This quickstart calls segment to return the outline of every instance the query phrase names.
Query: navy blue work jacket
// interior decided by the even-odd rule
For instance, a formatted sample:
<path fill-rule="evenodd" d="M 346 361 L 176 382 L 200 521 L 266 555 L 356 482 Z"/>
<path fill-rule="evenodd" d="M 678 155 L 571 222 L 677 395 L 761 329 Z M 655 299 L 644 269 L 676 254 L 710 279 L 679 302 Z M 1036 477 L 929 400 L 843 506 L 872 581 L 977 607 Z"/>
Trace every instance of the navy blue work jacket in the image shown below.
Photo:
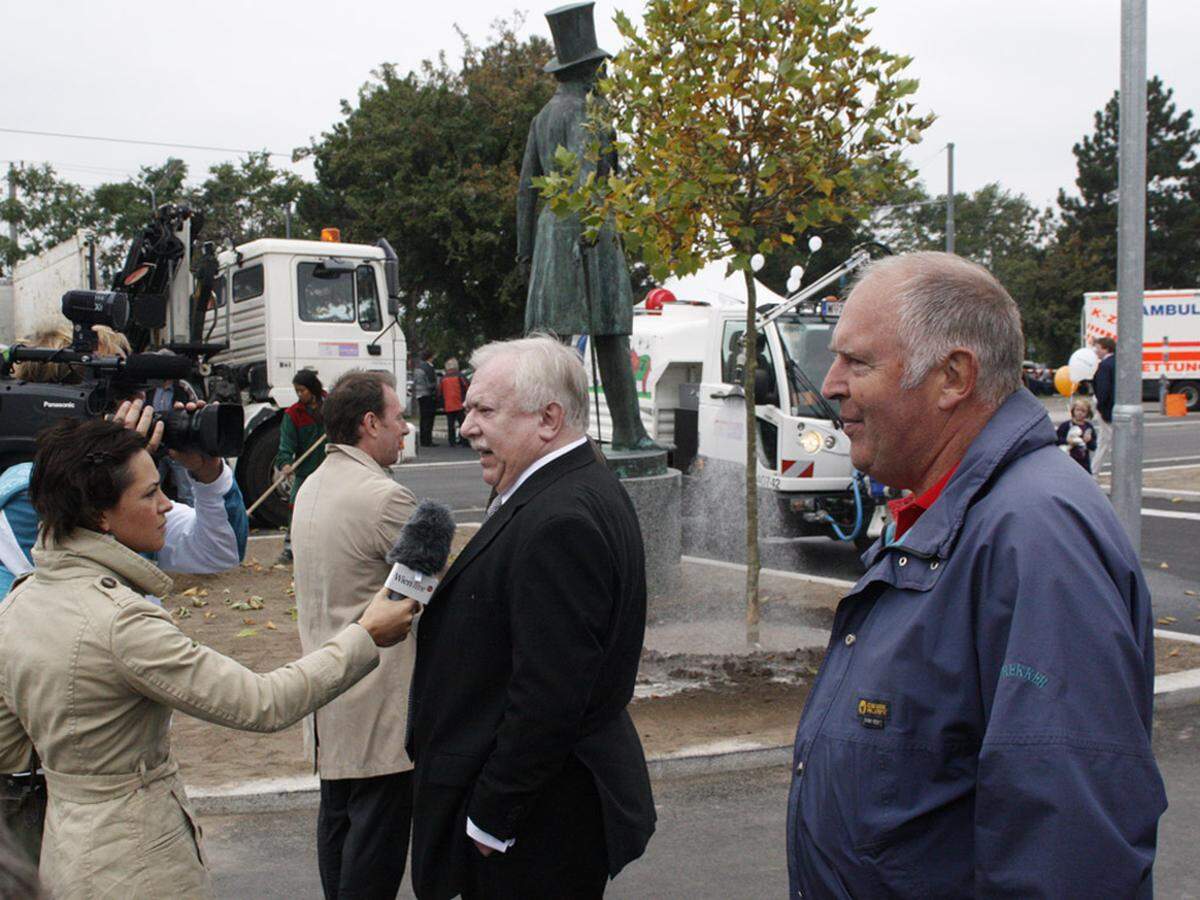
<path fill-rule="evenodd" d="M 791 897 L 819 897 L 1150 897 L 1157 824 L 1167 800 L 1150 745 L 1153 692 L 1153 629 L 1150 597 L 1135 554 L 1107 499 L 1080 466 L 1055 448 L 1055 432 L 1040 402 L 1022 388 L 1004 403 L 977 437 L 936 503 L 893 545 L 878 541 L 863 557 L 868 570 L 838 606 L 829 649 L 797 728 L 788 814 L 788 850 Z"/>

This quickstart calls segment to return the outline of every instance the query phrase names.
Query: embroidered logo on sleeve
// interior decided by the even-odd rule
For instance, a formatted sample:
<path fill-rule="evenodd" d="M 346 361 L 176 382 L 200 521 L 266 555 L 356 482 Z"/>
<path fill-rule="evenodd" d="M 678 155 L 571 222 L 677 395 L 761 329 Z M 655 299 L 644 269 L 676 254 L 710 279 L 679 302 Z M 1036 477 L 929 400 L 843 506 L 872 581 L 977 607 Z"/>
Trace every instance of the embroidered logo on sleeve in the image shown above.
<path fill-rule="evenodd" d="M 1000 671 L 1000 678 L 1016 678 L 1027 682 L 1038 688 L 1045 688 L 1049 680 L 1046 674 L 1028 665 L 1021 663 L 1013 662 L 1004 664 Z"/>
<path fill-rule="evenodd" d="M 860 698 L 858 702 L 857 715 L 863 727 L 875 729 L 883 729 L 889 717 L 890 711 L 889 701 Z"/>

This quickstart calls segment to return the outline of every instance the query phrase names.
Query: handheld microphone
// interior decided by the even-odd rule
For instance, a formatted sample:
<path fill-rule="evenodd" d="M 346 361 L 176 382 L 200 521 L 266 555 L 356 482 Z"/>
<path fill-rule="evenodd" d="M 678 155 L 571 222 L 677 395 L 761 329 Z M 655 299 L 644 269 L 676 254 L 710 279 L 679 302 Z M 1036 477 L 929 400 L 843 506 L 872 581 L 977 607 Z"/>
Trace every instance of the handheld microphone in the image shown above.
<path fill-rule="evenodd" d="M 398 600 L 407 597 L 423 605 L 428 602 L 438 583 L 436 575 L 446 565 L 455 531 L 455 523 L 449 508 L 435 501 L 423 500 L 400 532 L 393 547 L 387 555 L 386 560 L 394 565 L 386 583 L 391 599 Z"/>

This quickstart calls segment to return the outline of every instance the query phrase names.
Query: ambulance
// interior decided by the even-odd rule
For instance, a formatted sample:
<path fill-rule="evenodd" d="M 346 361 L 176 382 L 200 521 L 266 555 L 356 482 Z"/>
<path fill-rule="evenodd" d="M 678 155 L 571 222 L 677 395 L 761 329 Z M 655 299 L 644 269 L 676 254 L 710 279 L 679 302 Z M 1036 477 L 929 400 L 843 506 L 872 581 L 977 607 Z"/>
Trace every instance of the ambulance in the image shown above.
<path fill-rule="evenodd" d="M 1165 375 L 1168 384 L 1168 393 L 1184 394 L 1189 411 L 1200 409 L 1200 289 L 1158 290 L 1145 292 L 1142 303 L 1143 315 L 1143 399 L 1158 399 L 1160 383 Z M 1085 294 L 1082 315 L 1082 333 L 1085 341 L 1104 336 L 1117 339 L 1117 292 L 1093 292 Z"/>

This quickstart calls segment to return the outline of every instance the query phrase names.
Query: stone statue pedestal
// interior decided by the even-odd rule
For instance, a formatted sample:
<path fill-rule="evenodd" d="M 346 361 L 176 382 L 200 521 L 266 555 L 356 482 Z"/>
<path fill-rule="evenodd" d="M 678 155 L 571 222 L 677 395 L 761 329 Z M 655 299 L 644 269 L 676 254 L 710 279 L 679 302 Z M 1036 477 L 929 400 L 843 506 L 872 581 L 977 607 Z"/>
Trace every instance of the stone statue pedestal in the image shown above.
<path fill-rule="evenodd" d="M 641 528 L 645 551 L 647 587 L 650 598 L 669 592 L 679 586 L 682 537 L 681 508 L 682 475 L 680 471 L 666 467 L 666 451 L 660 449 L 645 451 L 615 451 L 606 449 L 604 454 L 610 468 L 617 475 L 633 503 Z"/>

